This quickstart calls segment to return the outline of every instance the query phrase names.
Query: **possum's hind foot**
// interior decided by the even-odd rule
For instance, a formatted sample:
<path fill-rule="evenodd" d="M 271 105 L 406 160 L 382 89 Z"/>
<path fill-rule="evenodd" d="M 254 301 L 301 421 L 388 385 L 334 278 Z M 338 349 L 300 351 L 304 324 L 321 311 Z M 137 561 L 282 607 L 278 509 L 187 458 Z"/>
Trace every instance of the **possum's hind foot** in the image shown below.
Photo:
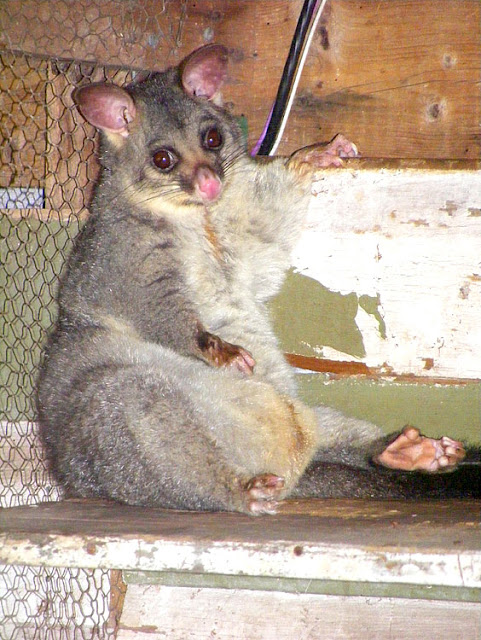
<path fill-rule="evenodd" d="M 273 514 L 277 512 L 278 500 L 284 488 L 284 479 L 278 476 L 269 473 L 265 473 L 254 477 L 247 482 L 243 487 L 245 504 L 250 515 Z"/>
<path fill-rule="evenodd" d="M 443 437 L 438 440 L 422 436 L 418 429 L 411 426 L 406 426 L 401 433 L 374 461 L 386 467 L 408 471 L 422 471 L 430 473 L 434 473 L 453 470 L 466 455 L 462 443 L 447 437 Z"/>

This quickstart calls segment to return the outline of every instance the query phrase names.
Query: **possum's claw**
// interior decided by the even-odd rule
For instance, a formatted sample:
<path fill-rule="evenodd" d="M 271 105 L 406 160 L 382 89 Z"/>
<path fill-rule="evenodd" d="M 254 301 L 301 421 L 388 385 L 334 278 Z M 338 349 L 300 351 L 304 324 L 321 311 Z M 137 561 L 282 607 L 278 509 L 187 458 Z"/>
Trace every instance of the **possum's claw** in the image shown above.
<path fill-rule="evenodd" d="M 256 476 L 248 481 L 244 488 L 246 497 L 246 505 L 250 514 L 255 515 L 266 514 L 264 513 L 272 514 L 276 513 L 278 504 L 278 499 L 284 487 L 284 479 L 278 476 L 268 473 Z"/>

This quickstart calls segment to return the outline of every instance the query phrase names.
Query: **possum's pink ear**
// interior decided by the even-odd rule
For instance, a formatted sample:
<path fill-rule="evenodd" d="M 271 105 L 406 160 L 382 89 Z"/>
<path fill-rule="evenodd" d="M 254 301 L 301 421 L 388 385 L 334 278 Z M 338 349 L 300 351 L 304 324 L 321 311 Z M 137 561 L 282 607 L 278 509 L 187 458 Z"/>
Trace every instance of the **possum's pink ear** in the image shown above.
<path fill-rule="evenodd" d="M 195 51 L 189 56 L 184 61 L 181 74 L 182 80 L 182 86 L 188 95 L 204 98 L 219 103 L 220 99 L 219 91 L 226 77 L 227 73 L 228 54 L 226 47 L 216 44 L 209 44 Z"/>
<path fill-rule="evenodd" d="M 102 83 L 95 83 L 78 89 L 73 92 L 73 99 L 79 110 L 89 123 L 106 132 L 116 134 L 126 138 L 129 134 L 128 125 L 134 120 L 136 112 L 135 105 L 130 95 L 123 89 L 115 85 Z"/>

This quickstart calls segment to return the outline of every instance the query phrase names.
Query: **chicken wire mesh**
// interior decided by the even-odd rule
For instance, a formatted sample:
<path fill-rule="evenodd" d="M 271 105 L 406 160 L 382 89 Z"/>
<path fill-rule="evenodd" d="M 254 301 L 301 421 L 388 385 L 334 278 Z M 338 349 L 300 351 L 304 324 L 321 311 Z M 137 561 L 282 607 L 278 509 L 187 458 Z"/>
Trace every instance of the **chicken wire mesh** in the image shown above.
<path fill-rule="evenodd" d="M 86 640 L 114 638 L 117 631 L 118 621 L 116 601 L 123 592 L 118 581 L 119 575 L 118 571 L 15 566 L 11 566 L 0 571 L 0 637 L 4 640 Z"/>
<path fill-rule="evenodd" d="M 36 376 L 44 340 L 56 316 L 56 292 L 65 259 L 88 213 L 88 203 L 97 172 L 95 130 L 83 120 L 73 107 L 71 92 L 78 84 L 107 80 L 120 84 L 131 81 L 139 68 L 165 68 L 165 55 L 159 59 L 158 50 L 173 52 L 180 43 L 187 5 L 185 1 L 101 0 L 4 0 L 0 4 L 0 240 L 1 326 L 0 363 L 0 507 L 5 508 L 61 499 L 63 493 L 49 475 L 37 435 L 34 396 Z M 37 639 L 115 638 L 118 625 L 118 607 L 125 589 L 119 571 L 15 566 L 0 566 L 0 640 Z"/>
<path fill-rule="evenodd" d="M 2 116 L 0 127 L 3 140 L 0 175 L 3 183 L 0 191 L 2 214 L 0 223 L 2 302 L 2 364 L 0 402 L 2 432 L 1 463 L 3 467 L 0 505 L 7 506 L 36 503 L 39 499 L 57 499 L 60 491 L 49 481 L 36 436 L 34 403 L 36 375 L 45 337 L 56 316 L 56 295 L 59 278 L 72 243 L 88 213 L 87 207 L 97 170 L 95 158 L 95 132 L 74 110 L 71 95 L 73 87 L 84 82 L 107 80 L 121 84 L 130 81 L 134 75 L 132 71 L 70 61 L 38 60 L 24 54 L 1 52 L 0 57 Z"/>

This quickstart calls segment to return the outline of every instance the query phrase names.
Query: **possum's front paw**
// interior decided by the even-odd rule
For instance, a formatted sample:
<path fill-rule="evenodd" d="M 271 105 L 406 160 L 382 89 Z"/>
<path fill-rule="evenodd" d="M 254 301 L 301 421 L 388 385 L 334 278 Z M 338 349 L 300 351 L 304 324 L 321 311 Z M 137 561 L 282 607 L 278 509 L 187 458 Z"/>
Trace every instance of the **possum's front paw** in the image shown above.
<path fill-rule="evenodd" d="M 254 477 L 247 482 L 243 488 L 245 501 L 248 512 L 253 515 L 268 514 L 272 514 L 276 513 L 279 499 L 284 488 L 284 479 L 273 474 L 266 473 Z"/>
<path fill-rule="evenodd" d="M 248 351 L 241 347 L 230 343 L 223 340 L 218 336 L 206 331 L 202 331 L 198 336 L 198 343 L 204 358 L 207 362 L 216 367 L 230 367 L 235 368 L 246 375 L 252 375 L 254 367 L 256 363 L 252 355 Z"/>
<path fill-rule="evenodd" d="M 422 436 L 419 430 L 411 426 L 406 426 L 402 432 L 374 461 L 389 468 L 411 471 L 422 471 L 433 473 L 453 470 L 466 455 L 462 443 L 447 437 L 443 437 L 438 440 Z"/>
<path fill-rule="evenodd" d="M 302 173 L 332 166 L 337 167 L 342 166 L 343 162 L 342 158 L 351 157 L 357 157 L 359 154 L 356 145 L 341 134 L 337 134 L 329 144 L 316 144 L 300 149 L 292 154 L 288 161 L 287 166 L 296 170 Z"/>
<path fill-rule="evenodd" d="M 224 347 L 226 344 L 230 349 L 230 353 L 227 353 L 227 358 L 222 366 L 226 366 L 234 368 L 247 375 L 252 375 L 256 362 L 252 355 L 248 351 L 237 345 L 232 345 L 228 343 L 224 343 Z"/>

